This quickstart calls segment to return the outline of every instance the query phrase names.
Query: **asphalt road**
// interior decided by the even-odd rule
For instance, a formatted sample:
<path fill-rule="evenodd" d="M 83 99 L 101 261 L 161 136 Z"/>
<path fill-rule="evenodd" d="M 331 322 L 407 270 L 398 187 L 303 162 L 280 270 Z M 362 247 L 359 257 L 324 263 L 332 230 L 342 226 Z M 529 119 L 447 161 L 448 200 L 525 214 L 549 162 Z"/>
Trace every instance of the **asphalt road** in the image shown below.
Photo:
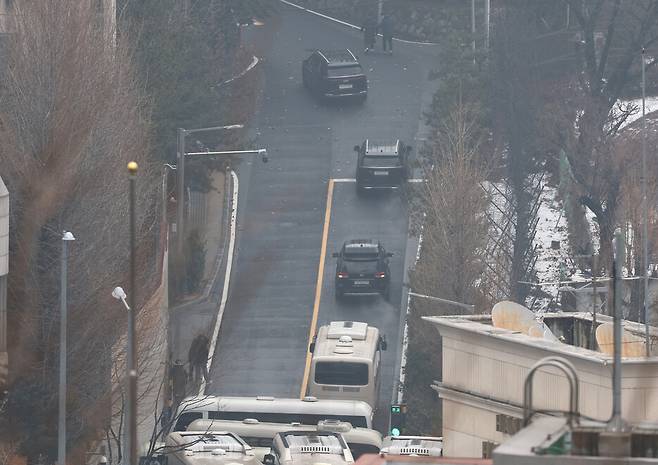
<path fill-rule="evenodd" d="M 402 194 L 395 192 L 378 195 L 357 196 L 354 182 L 340 180 L 354 178 L 356 155 L 351 148 L 366 138 L 400 138 L 416 148 L 426 134 L 420 116 L 431 98 L 432 83 L 428 79 L 429 70 L 435 65 L 433 47 L 396 43 L 394 55 L 358 53 L 369 79 L 369 97 L 364 105 L 327 105 L 319 103 L 306 93 L 301 83 L 301 62 L 311 48 L 350 48 L 356 52 L 362 50 L 362 37 L 358 32 L 283 6 L 278 16 L 265 20 L 265 26 L 245 31 L 245 39 L 261 45 L 264 80 L 263 94 L 253 127 L 257 147 L 267 147 L 271 160 L 269 164 L 249 163 L 239 168 L 240 190 L 238 239 L 228 303 L 223 320 L 207 393 L 229 395 L 296 397 L 300 395 L 317 280 L 325 212 L 329 206 L 331 212 L 324 275 L 318 319 L 319 324 L 334 320 L 364 321 L 378 327 L 388 337 L 389 349 L 384 355 L 381 406 L 388 406 L 397 378 L 405 300 L 402 285 L 409 259 L 408 214 Z M 391 304 L 380 297 L 358 298 L 335 302 L 333 290 L 334 259 L 330 256 L 347 239 L 364 237 L 379 239 L 395 256 L 391 259 L 392 283 Z M 331 177 L 335 180 L 332 204 L 327 205 L 328 184 Z"/>

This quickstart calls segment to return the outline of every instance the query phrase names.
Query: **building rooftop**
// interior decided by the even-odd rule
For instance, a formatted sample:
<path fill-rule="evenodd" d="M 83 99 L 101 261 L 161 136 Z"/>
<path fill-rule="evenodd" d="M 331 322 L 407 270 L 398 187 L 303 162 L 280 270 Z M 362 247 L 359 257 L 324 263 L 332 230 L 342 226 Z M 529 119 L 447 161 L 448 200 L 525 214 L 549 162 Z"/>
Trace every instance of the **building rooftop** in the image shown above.
<path fill-rule="evenodd" d="M 520 332 L 493 326 L 491 315 L 465 315 L 430 317 L 423 318 L 439 327 L 451 328 L 471 332 L 525 346 L 531 346 L 548 351 L 583 359 L 604 364 L 609 364 L 613 357 L 597 349 L 595 337 L 595 326 L 592 315 L 588 313 L 578 313 L 557 312 L 543 314 L 543 321 L 561 342 L 554 342 L 549 340 L 527 335 Z M 624 362 L 645 363 L 658 364 L 658 328 L 649 326 L 651 357 L 624 357 Z M 643 324 L 624 320 L 621 325 L 628 332 L 634 335 L 644 337 L 645 328 Z M 605 315 L 596 315 L 596 325 L 612 322 L 612 317 Z"/>

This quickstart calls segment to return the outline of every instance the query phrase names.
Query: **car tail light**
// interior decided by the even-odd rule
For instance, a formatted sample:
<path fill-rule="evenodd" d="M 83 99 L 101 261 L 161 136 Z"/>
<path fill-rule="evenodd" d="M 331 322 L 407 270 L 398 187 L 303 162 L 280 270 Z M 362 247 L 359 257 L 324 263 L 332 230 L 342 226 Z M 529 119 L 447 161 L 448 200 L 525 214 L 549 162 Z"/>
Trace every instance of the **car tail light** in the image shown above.
<path fill-rule="evenodd" d="M 375 275 L 376 278 L 384 278 L 385 276 L 385 272 L 376 272 Z"/>
<path fill-rule="evenodd" d="M 338 278 L 348 278 L 348 273 L 344 272 L 338 272 L 337 275 Z"/>

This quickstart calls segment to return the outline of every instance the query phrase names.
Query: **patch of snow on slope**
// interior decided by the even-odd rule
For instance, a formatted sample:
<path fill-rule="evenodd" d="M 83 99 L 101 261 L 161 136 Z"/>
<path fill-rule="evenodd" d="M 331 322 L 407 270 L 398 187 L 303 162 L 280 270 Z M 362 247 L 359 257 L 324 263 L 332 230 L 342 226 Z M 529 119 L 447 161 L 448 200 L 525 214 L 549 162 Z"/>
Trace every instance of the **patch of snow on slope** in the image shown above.
<path fill-rule="evenodd" d="M 570 251 L 566 218 L 564 213 L 562 203 L 557 197 L 557 189 L 549 186 L 544 186 L 541 196 L 541 202 L 538 214 L 539 219 L 534 243 L 537 247 L 537 260 L 535 268 L 539 283 L 557 283 L 560 278 L 560 264 L 566 264 Z M 557 296 L 558 284 L 541 286 L 542 290 L 555 297 Z M 552 249 L 552 241 L 559 241 L 559 249 Z"/>

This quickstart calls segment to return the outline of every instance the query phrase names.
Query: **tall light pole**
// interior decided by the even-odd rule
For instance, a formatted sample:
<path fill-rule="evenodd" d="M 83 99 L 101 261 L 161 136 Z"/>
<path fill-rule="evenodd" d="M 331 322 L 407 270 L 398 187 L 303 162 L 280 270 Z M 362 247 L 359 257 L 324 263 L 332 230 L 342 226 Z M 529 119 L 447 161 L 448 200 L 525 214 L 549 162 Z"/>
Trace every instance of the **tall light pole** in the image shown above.
<path fill-rule="evenodd" d="M 128 465 L 138 465 L 137 457 L 137 354 L 135 337 L 136 327 L 135 309 L 136 293 L 136 241 L 135 186 L 138 167 L 137 162 L 131 161 L 127 166 L 129 174 L 129 226 L 130 258 L 129 283 L 130 294 L 128 306 L 133 310 L 129 312 L 127 342 L 127 351 L 126 364 L 128 383 L 128 420 L 127 429 L 129 440 L 127 446 L 129 457 Z"/>
<path fill-rule="evenodd" d="M 67 271 L 68 249 L 68 242 L 76 240 L 71 232 L 64 231 L 62 237 L 61 269 L 60 280 L 60 343 L 59 366 L 59 384 L 58 427 L 58 465 L 65 465 L 66 461 L 66 409 L 67 365 Z"/>
<path fill-rule="evenodd" d="M 488 51 L 490 44 L 490 0 L 485 0 L 485 27 L 486 31 L 485 42 L 485 47 Z"/>
<path fill-rule="evenodd" d="M 647 174 L 647 157 L 646 153 L 647 149 L 647 130 L 645 97 L 645 50 L 643 47 L 641 55 L 642 95 L 642 114 L 643 126 L 642 149 L 642 186 L 643 232 L 643 267 L 644 289 L 643 308 L 645 327 L 645 344 L 646 356 L 650 357 L 650 344 L 648 310 L 648 262 L 649 258 L 648 253 L 648 215 L 647 184 L 646 180 Z"/>
<path fill-rule="evenodd" d="M 475 17 L 476 19 L 475 8 L 475 0 L 471 0 L 471 21 L 472 43 L 472 50 L 474 55 L 476 51 L 476 22 Z"/>
<path fill-rule="evenodd" d="M 612 398 L 613 402 L 612 409 L 612 414 L 607 426 L 608 431 L 617 432 L 622 432 L 627 430 L 627 426 L 622 417 L 621 390 L 621 378 L 622 364 L 621 360 L 622 328 L 622 295 L 622 269 L 624 261 L 624 253 L 625 247 L 623 234 L 619 229 L 615 233 L 613 241 L 613 290 L 614 294 L 613 301 L 613 338 L 614 344 L 613 361 Z"/>
<path fill-rule="evenodd" d="M 177 243 L 177 256 L 180 260 L 183 256 L 184 233 L 183 229 L 184 215 L 184 203 L 185 188 L 184 184 L 185 176 L 185 155 L 186 157 L 185 139 L 188 134 L 204 132 L 208 132 L 222 130 L 239 129 L 245 127 L 240 124 L 202 128 L 189 130 L 181 128 L 177 129 L 177 165 L 176 169 L 177 173 L 177 222 L 176 227 Z"/>

